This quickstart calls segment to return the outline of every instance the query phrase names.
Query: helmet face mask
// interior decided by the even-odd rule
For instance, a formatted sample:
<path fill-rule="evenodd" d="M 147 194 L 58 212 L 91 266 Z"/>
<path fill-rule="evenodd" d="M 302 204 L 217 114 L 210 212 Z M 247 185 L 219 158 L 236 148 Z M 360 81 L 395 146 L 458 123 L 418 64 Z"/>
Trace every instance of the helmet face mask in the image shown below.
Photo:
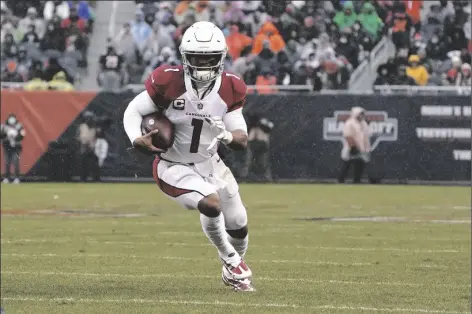
<path fill-rule="evenodd" d="M 191 80 L 198 82 L 209 82 L 214 80 L 223 73 L 224 65 L 224 61 L 227 51 L 226 40 L 221 30 L 212 23 L 208 22 L 197 22 L 188 29 L 183 36 L 180 48 L 184 72 Z"/>
<path fill-rule="evenodd" d="M 192 80 L 200 82 L 206 82 L 211 81 L 217 78 L 222 73 L 223 69 L 223 65 L 224 53 L 220 52 L 213 53 L 183 53 L 182 56 L 183 62 L 186 67 L 186 71 Z"/>

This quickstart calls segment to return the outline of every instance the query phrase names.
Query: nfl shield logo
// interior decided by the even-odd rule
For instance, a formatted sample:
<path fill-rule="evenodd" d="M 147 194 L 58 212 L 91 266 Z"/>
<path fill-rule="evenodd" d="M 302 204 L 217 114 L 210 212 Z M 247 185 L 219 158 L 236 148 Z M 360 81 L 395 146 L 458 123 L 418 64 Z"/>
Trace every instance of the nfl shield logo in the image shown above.
<path fill-rule="evenodd" d="M 199 110 L 203 109 L 203 104 L 201 103 L 200 102 L 197 106 L 197 107 Z"/>

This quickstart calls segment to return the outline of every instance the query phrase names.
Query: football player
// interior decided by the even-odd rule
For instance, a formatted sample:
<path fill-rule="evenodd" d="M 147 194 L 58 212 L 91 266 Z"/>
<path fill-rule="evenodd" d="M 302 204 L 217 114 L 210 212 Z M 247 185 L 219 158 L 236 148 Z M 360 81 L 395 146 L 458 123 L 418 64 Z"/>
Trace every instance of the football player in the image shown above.
<path fill-rule="evenodd" d="M 202 21 L 194 24 L 187 30 L 182 38 L 180 49 L 182 60 L 182 66 L 162 66 L 155 69 L 145 83 L 146 89 L 131 101 L 124 114 L 124 128 L 134 147 L 153 153 L 158 154 L 153 165 L 153 174 L 159 188 L 169 197 L 185 207 L 199 210 L 201 224 L 204 232 L 217 249 L 222 265 L 222 279 L 225 284 L 239 291 L 254 291 L 251 280 L 253 274 L 243 259 L 248 246 L 248 231 L 246 210 L 241 200 L 237 183 L 232 173 L 217 154 L 218 143 L 222 143 L 235 150 L 244 149 L 247 145 L 247 126 L 242 114 L 242 108 L 246 99 L 246 85 L 239 77 L 223 70 L 227 46 L 223 32 L 212 23 Z M 142 117 L 160 110 L 175 126 L 175 140 L 173 146 L 166 151 L 153 146 L 151 139 L 153 132 L 143 135 L 141 129 Z"/>

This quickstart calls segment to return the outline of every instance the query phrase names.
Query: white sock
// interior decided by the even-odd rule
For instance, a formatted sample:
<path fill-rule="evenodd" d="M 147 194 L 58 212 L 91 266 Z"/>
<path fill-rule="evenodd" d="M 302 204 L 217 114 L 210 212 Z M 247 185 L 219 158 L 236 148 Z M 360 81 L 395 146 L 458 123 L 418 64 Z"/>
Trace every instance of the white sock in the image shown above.
<path fill-rule="evenodd" d="M 200 219 L 203 230 L 206 235 L 209 239 L 215 246 L 218 250 L 219 255 L 225 262 L 230 264 L 235 265 L 239 264 L 240 260 L 240 256 L 235 249 L 228 240 L 227 235 L 225 228 L 224 218 L 221 213 L 216 217 L 210 217 L 200 214 Z"/>
<path fill-rule="evenodd" d="M 227 236 L 229 241 L 233 246 L 238 253 L 242 258 L 245 256 L 248 246 L 248 235 L 246 235 L 246 237 L 242 239 L 238 238 L 234 238 L 232 237 L 228 234 Z"/>

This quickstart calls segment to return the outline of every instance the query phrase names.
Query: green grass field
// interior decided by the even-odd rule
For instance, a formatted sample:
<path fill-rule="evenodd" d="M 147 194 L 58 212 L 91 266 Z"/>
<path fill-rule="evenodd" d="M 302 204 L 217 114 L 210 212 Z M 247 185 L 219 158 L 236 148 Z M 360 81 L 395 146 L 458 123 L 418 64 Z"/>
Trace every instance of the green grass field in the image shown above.
<path fill-rule="evenodd" d="M 202 232 L 197 212 L 183 209 L 169 200 L 152 184 L 23 184 L 18 186 L 2 185 L 1 272 L 2 307 L 6 313 L 309 313 L 361 313 L 384 312 L 419 313 L 470 313 L 470 258 L 471 254 L 470 213 L 470 188 L 402 186 L 280 185 L 241 185 L 241 194 L 248 209 L 250 233 L 250 246 L 246 259 L 254 274 L 255 293 L 235 293 L 220 282 L 221 267 L 215 251 Z M 316 217 L 348 218 L 335 220 L 299 220 Z M 352 219 L 357 217 L 378 217 L 374 219 Z"/>

